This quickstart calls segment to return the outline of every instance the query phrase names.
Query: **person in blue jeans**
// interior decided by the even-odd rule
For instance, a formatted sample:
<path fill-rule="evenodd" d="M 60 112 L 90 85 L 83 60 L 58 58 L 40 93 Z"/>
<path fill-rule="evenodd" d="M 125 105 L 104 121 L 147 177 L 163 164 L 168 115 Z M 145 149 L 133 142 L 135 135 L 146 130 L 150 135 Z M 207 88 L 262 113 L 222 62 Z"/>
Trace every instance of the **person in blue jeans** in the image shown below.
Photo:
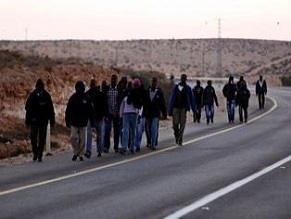
<path fill-rule="evenodd" d="M 92 124 L 88 120 L 87 131 L 86 151 L 84 155 L 84 156 L 88 158 L 90 158 L 92 153 L 92 132 L 95 128 L 96 134 L 96 143 L 97 155 L 98 157 L 102 157 L 103 148 L 104 134 L 104 118 L 106 114 L 107 110 L 107 104 L 104 92 L 101 91 L 99 86 L 97 86 L 97 81 L 93 78 L 90 82 L 90 88 L 86 93 L 91 99 L 93 104 L 95 121 L 94 128 L 92 128 Z"/>
<path fill-rule="evenodd" d="M 229 76 L 229 80 L 227 84 L 225 84 L 222 91 L 224 96 L 226 99 L 226 106 L 228 115 L 228 119 L 229 123 L 234 123 L 235 113 L 236 99 L 237 87 L 235 83 L 234 84 L 234 80 L 233 76 Z"/>
<path fill-rule="evenodd" d="M 207 83 L 207 85 L 203 91 L 202 100 L 202 106 L 203 104 L 205 108 L 206 120 L 207 126 L 210 122 L 213 123 L 214 117 L 214 101 L 216 105 L 218 108 L 218 104 L 217 97 L 215 91 L 215 90 L 212 85 L 212 81 L 210 80 L 208 80 Z"/>
<path fill-rule="evenodd" d="M 123 100 L 120 107 L 120 115 L 122 116 L 123 122 L 122 143 L 122 148 L 120 149 L 120 153 L 124 155 L 127 153 L 127 149 L 129 145 L 130 151 L 133 155 L 134 153 L 134 147 L 136 132 L 136 128 L 139 110 L 141 109 L 142 105 L 142 100 L 139 88 L 141 83 L 139 79 L 137 77 L 133 82 L 133 87 L 132 89 L 128 91 L 128 94 Z"/>
<path fill-rule="evenodd" d="M 164 95 L 162 89 L 158 87 L 158 80 L 156 77 L 152 77 L 151 85 L 147 91 L 145 101 L 146 99 L 146 103 L 144 104 L 145 108 L 144 109 L 146 117 L 146 127 L 148 135 L 149 140 L 149 148 L 153 150 L 156 150 L 158 136 L 159 126 L 160 115 L 162 112 L 163 118 L 163 119 L 167 119 L 166 105 L 165 102 Z"/>

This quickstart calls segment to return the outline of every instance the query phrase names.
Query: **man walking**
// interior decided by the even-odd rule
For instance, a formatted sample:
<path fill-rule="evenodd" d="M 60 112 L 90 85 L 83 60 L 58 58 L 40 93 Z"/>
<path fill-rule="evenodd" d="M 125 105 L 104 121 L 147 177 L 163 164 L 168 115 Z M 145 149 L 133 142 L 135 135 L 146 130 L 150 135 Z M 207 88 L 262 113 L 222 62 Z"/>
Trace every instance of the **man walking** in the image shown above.
<path fill-rule="evenodd" d="M 44 87 L 45 87 L 44 82 L 40 79 L 38 79 L 35 86 L 35 90 L 30 94 L 26 102 L 25 107 L 26 112 L 25 121 L 26 126 L 30 128 L 30 138 L 32 147 L 33 155 L 33 161 L 38 160 L 38 163 L 42 161 L 44 147 L 46 139 L 48 120 L 50 120 L 50 125 L 53 129 L 55 122 L 55 117 L 54 108 L 50 94 L 46 91 Z"/>
<path fill-rule="evenodd" d="M 171 92 L 169 110 L 169 116 L 172 116 L 173 127 L 176 144 L 182 146 L 183 140 L 183 136 L 186 123 L 187 111 L 190 111 L 190 107 L 192 110 L 194 114 L 196 106 L 191 87 L 186 83 L 187 79 L 187 75 L 186 74 L 182 74 L 181 76 L 180 83 L 176 84 L 173 88 Z"/>
<path fill-rule="evenodd" d="M 214 101 L 215 103 L 218 108 L 218 103 L 216 93 L 214 88 L 212 85 L 212 81 L 210 80 L 207 81 L 207 85 L 205 88 L 203 92 L 203 104 L 205 108 L 206 120 L 207 126 L 211 120 L 211 123 L 213 123 L 214 115 Z"/>
<path fill-rule="evenodd" d="M 194 114 L 193 122 L 194 122 L 198 121 L 196 122 L 200 123 L 201 115 L 202 104 L 203 88 L 201 85 L 201 82 L 198 80 L 197 79 L 196 85 L 192 90 L 196 103 L 196 110 Z"/>
<path fill-rule="evenodd" d="M 267 93 L 267 85 L 265 80 L 264 80 L 262 75 L 260 75 L 259 79 L 256 83 L 256 95 L 258 96 L 259 108 L 260 109 L 264 109 L 265 100 L 265 96 Z"/>
<path fill-rule="evenodd" d="M 222 91 L 224 96 L 226 99 L 226 106 L 228 115 L 228 119 L 229 123 L 234 123 L 235 113 L 235 105 L 236 97 L 237 87 L 235 83 L 234 85 L 234 80 L 233 76 L 229 76 L 229 80 L 227 84 L 225 84 Z"/>

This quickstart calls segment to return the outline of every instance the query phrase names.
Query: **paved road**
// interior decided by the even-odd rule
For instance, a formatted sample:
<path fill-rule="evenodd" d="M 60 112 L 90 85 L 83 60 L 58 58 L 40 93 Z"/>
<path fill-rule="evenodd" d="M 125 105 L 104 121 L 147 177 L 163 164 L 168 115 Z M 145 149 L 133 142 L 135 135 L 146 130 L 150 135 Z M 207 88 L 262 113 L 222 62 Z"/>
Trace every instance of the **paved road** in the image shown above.
<path fill-rule="evenodd" d="M 44 163 L 32 163 L 0 168 L 0 218 L 131 218 L 175 218 L 179 217 L 188 218 L 291 218 L 291 193 L 289 189 L 291 177 L 289 157 L 291 150 L 289 137 L 291 128 L 290 120 L 291 116 L 291 95 L 290 91 L 272 90 L 268 94 L 277 101 L 277 106 L 273 107 L 273 102 L 268 99 L 266 109 L 262 111 L 251 108 L 251 119 L 263 114 L 267 115 L 243 125 L 230 125 L 226 123 L 226 117 L 222 116 L 217 117 L 214 124 L 189 124 L 186 129 L 184 146 L 178 147 L 173 144 L 173 135 L 171 129 L 163 130 L 160 135 L 159 151 L 151 152 L 144 148 L 140 154 L 123 156 L 118 154 L 110 154 L 101 159 L 93 158 L 82 163 L 70 161 L 71 153 L 47 158 Z M 281 163 L 275 163 L 285 158 Z"/>

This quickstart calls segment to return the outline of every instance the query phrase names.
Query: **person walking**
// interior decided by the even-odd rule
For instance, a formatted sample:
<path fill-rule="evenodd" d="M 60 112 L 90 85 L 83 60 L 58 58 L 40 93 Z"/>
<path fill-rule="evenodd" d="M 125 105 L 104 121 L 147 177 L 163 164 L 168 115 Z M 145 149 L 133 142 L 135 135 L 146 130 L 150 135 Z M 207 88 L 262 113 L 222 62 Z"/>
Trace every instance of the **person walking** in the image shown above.
<path fill-rule="evenodd" d="M 156 77 L 152 77 L 151 85 L 147 91 L 145 101 L 146 99 L 146 103 L 144 104 L 144 108 L 146 119 L 146 129 L 148 134 L 147 141 L 150 149 L 155 150 L 158 142 L 159 124 L 160 115 L 162 112 L 163 119 L 167 119 L 166 105 L 164 95 L 162 90 L 158 85 L 158 80 Z"/>
<path fill-rule="evenodd" d="M 120 115 L 122 116 L 123 122 L 122 142 L 122 146 L 120 150 L 120 153 L 124 155 L 127 153 L 127 149 L 129 145 L 130 151 L 133 155 L 134 153 L 134 147 L 136 132 L 136 128 L 138 116 L 139 112 L 142 107 L 142 99 L 139 88 L 141 84 L 140 80 L 136 77 L 133 81 L 133 88 L 128 91 L 128 94 L 123 100 L 120 107 Z"/>
<path fill-rule="evenodd" d="M 202 88 L 200 80 L 197 80 L 196 82 L 196 86 L 194 86 L 192 90 L 196 103 L 196 110 L 194 114 L 193 122 L 194 122 L 198 121 L 196 122 L 200 123 L 201 115 L 202 104 L 203 92 L 203 86 Z"/>
<path fill-rule="evenodd" d="M 207 126 L 210 122 L 213 123 L 214 117 L 214 101 L 217 107 L 219 106 L 218 103 L 216 93 L 214 88 L 212 85 L 212 81 L 210 80 L 207 81 L 207 85 L 205 88 L 203 92 L 203 95 L 202 100 L 203 98 L 202 104 L 205 108 L 206 120 Z"/>
<path fill-rule="evenodd" d="M 51 128 L 53 128 L 55 124 L 55 115 L 54 108 L 51 96 L 47 90 L 45 90 L 45 86 L 44 82 L 39 78 L 36 82 L 35 88 L 29 96 L 26 101 L 25 108 L 26 112 L 25 117 L 25 123 L 28 128 L 30 128 L 30 139 L 32 148 L 33 156 L 33 161 L 39 160 L 37 161 L 42 163 L 43 152 L 46 140 L 48 121 L 50 121 Z"/>
<path fill-rule="evenodd" d="M 169 104 L 169 116 L 172 116 L 172 120 L 175 139 L 176 144 L 182 146 L 183 142 L 183 136 L 186 123 L 187 113 L 187 111 L 190 111 L 190 107 L 195 114 L 196 107 L 195 100 L 192 91 L 191 87 L 186 83 L 187 79 L 187 75 L 186 74 L 182 74 L 180 80 L 180 82 L 174 86 L 171 92 Z"/>
<path fill-rule="evenodd" d="M 119 94 L 119 90 L 117 85 L 118 81 L 117 75 L 113 74 L 111 77 L 111 81 L 110 85 L 106 88 L 101 88 L 105 90 L 106 90 L 106 96 L 108 108 L 108 112 L 105 118 L 105 123 L 104 144 L 104 153 L 108 153 L 110 149 L 110 139 L 112 126 L 113 124 L 113 130 L 114 134 L 113 136 L 114 150 L 116 153 L 119 152 L 119 147 L 120 127 L 120 120 L 118 98 Z"/>
<path fill-rule="evenodd" d="M 95 128 L 96 134 L 96 143 L 97 155 L 98 157 L 102 157 L 103 148 L 104 134 L 104 120 L 107 110 L 107 104 L 106 100 L 105 93 L 101 91 L 100 86 L 98 88 L 97 83 L 98 82 L 94 79 L 93 78 L 90 82 L 90 87 L 86 94 L 90 97 L 93 104 L 94 110 L 95 126 L 96 127 L 92 128 L 92 124 L 88 120 L 87 130 L 86 151 L 84 155 L 85 157 L 90 158 L 92 153 L 92 132 Z"/>
<path fill-rule="evenodd" d="M 225 84 L 222 91 L 224 96 L 226 99 L 226 106 L 227 110 L 228 118 L 229 123 L 234 123 L 235 113 L 235 105 L 236 97 L 237 87 L 235 83 L 234 85 L 234 80 L 233 76 L 229 76 L 229 80 L 227 84 Z"/>
<path fill-rule="evenodd" d="M 247 123 L 248 117 L 248 108 L 249 104 L 250 92 L 247 87 L 246 83 L 241 83 L 240 85 L 240 89 L 238 90 L 237 95 L 236 105 L 240 106 L 239 107 L 239 118 L 241 123 L 243 123 L 243 120 L 246 124 Z"/>
<path fill-rule="evenodd" d="M 67 105 L 65 112 L 65 122 L 67 127 L 71 129 L 70 139 L 72 146 L 74 150 L 73 152 L 74 154 L 72 160 L 76 161 L 79 156 L 79 161 L 83 161 L 83 157 L 85 149 L 86 135 L 86 128 L 89 120 L 92 127 L 94 127 L 94 110 L 92 102 L 89 96 L 85 92 L 85 85 L 83 81 L 78 81 L 75 85 L 75 93 L 72 94 L 69 99 Z"/>
<path fill-rule="evenodd" d="M 259 79 L 256 83 L 256 94 L 258 97 L 259 109 L 264 109 L 265 101 L 265 96 L 267 93 L 267 84 L 265 80 L 264 80 L 262 75 L 260 75 Z"/>

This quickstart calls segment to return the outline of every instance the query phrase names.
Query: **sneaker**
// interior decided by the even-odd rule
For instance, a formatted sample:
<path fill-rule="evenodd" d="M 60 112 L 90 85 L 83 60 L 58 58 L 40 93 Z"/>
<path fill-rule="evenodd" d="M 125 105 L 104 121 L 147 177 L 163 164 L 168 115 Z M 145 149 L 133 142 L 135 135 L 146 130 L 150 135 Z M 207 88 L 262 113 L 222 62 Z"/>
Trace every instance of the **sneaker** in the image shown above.
<path fill-rule="evenodd" d="M 100 151 L 97 155 L 97 157 L 103 157 L 102 153 Z"/>
<path fill-rule="evenodd" d="M 136 148 L 135 152 L 140 152 L 140 148 Z"/>
<path fill-rule="evenodd" d="M 39 157 L 38 160 L 38 162 L 42 162 L 42 158 Z"/>
<path fill-rule="evenodd" d="M 104 148 L 103 151 L 105 153 L 109 153 L 109 149 L 108 148 Z"/>
<path fill-rule="evenodd" d="M 72 161 L 76 161 L 77 159 L 77 155 L 75 155 L 72 157 Z"/>
<path fill-rule="evenodd" d="M 37 156 L 35 154 L 33 157 L 33 158 L 34 163 L 37 159 Z"/>
<path fill-rule="evenodd" d="M 85 161 L 84 160 L 83 156 L 79 156 L 79 160 L 81 161 Z"/>
<path fill-rule="evenodd" d="M 115 148 L 114 150 L 116 154 L 117 153 L 119 152 L 119 148 Z"/>
<path fill-rule="evenodd" d="M 134 154 L 134 149 L 130 149 L 131 154 Z"/>
<path fill-rule="evenodd" d="M 87 151 L 84 155 L 86 158 L 90 159 L 91 155 L 91 152 Z"/>
<path fill-rule="evenodd" d="M 156 147 L 155 146 L 151 146 L 150 149 L 152 150 L 156 150 Z"/>

